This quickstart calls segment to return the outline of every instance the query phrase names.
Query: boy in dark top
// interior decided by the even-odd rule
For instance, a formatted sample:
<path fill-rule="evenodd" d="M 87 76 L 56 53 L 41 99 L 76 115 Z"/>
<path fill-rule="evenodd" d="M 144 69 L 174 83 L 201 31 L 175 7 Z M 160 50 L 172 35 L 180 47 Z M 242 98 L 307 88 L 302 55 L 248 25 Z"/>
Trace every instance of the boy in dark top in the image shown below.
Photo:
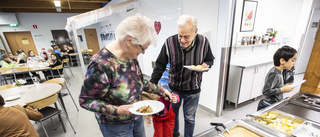
<path fill-rule="evenodd" d="M 274 67 L 270 69 L 265 79 L 265 83 L 262 91 L 263 97 L 260 101 L 257 109 L 258 111 L 277 102 L 282 100 L 283 98 L 283 92 L 290 92 L 295 88 L 288 86 L 293 83 L 289 83 L 285 85 L 284 84 L 284 79 L 283 81 L 282 71 L 285 69 L 290 70 L 295 64 L 295 62 L 297 58 L 297 51 L 291 47 L 287 46 L 284 46 L 279 49 L 276 52 L 273 57 L 274 63 Z"/>

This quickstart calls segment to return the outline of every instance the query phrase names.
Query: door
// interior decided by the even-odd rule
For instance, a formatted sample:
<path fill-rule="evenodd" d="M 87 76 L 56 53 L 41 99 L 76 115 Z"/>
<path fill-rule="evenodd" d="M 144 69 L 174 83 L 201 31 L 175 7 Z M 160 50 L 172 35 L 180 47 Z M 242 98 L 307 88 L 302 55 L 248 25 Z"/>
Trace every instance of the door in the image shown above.
<path fill-rule="evenodd" d="M 96 53 L 100 50 L 100 48 L 97 35 L 96 29 L 84 29 L 85 36 L 88 49 L 92 49 L 93 51 L 94 52 L 90 53 L 92 55 Z"/>
<path fill-rule="evenodd" d="M 17 50 L 19 50 L 20 47 L 27 55 L 27 53 L 30 49 L 31 50 L 35 53 L 34 54 L 38 56 L 38 52 L 34 43 L 31 33 L 28 31 L 26 32 L 4 32 L 4 34 L 9 46 L 12 53 L 15 54 Z"/>
<path fill-rule="evenodd" d="M 304 38 L 303 44 L 301 46 L 298 52 L 298 56 L 295 67 L 296 70 L 295 71 L 296 74 L 303 73 L 305 72 L 307 67 L 312 50 L 314 45 L 317 32 L 319 25 L 320 13 L 320 9 L 314 9 L 311 14 L 307 29 L 306 34 L 306 35 Z"/>

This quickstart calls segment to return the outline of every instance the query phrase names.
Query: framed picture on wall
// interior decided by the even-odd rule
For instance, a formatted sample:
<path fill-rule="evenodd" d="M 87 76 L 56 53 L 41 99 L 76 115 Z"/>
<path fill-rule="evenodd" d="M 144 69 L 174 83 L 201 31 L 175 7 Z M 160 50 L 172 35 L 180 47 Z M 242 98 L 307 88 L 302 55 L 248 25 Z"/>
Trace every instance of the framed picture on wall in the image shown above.
<path fill-rule="evenodd" d="M 257 1 L 253 1 L 245 0 L 243 6 L 243 8 L 241 20 L 240 32 L 251 31 L 255 30 L 254 29 L 254 25 L 256 16 L 257 7 L 258 3 Z"/>

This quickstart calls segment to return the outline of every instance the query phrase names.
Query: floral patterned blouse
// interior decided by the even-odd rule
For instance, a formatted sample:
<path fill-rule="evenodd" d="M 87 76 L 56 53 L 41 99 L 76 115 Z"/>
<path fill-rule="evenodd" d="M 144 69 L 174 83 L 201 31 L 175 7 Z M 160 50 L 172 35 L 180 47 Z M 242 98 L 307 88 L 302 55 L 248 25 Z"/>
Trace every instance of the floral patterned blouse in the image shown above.
<path fill-rule="evenodd" d="M 164 89 L 144 79 L 139 65 L 136 59 L 125 61 L 121 60 L 114 55 L 107 49 L 105 47 L 93 56 L 86 73 L 79 98 L 80 106 L 90 111 L 95 112 L 95 116 L 99 123 L 109 124 L 122 123 L 128 123 L 140 117 L 139 116 L 133 115 L 121 115 L 117 114 L 117 108 L 121 105 L 132 104 L 138 101 L 140 95 L 142 91 L 150 92 L 159 94 L 159 95 L 164 93 Z"/>

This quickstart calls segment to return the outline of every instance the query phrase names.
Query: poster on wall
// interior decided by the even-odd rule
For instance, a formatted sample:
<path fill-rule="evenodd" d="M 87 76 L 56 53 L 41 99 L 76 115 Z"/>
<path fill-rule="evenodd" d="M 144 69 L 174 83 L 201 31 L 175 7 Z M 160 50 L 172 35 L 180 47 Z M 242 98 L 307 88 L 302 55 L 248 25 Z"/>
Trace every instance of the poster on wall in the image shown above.
<path fill-rule="evenodd" d="M 254 25 L 256 16 L 257 7 L 258 3 L 257 1 L 251 1 L 245 0 L 243 6 L 242 16 L 241 21 L 240 32 L 251 31 L 255 30 L 254 29 Z"/>

